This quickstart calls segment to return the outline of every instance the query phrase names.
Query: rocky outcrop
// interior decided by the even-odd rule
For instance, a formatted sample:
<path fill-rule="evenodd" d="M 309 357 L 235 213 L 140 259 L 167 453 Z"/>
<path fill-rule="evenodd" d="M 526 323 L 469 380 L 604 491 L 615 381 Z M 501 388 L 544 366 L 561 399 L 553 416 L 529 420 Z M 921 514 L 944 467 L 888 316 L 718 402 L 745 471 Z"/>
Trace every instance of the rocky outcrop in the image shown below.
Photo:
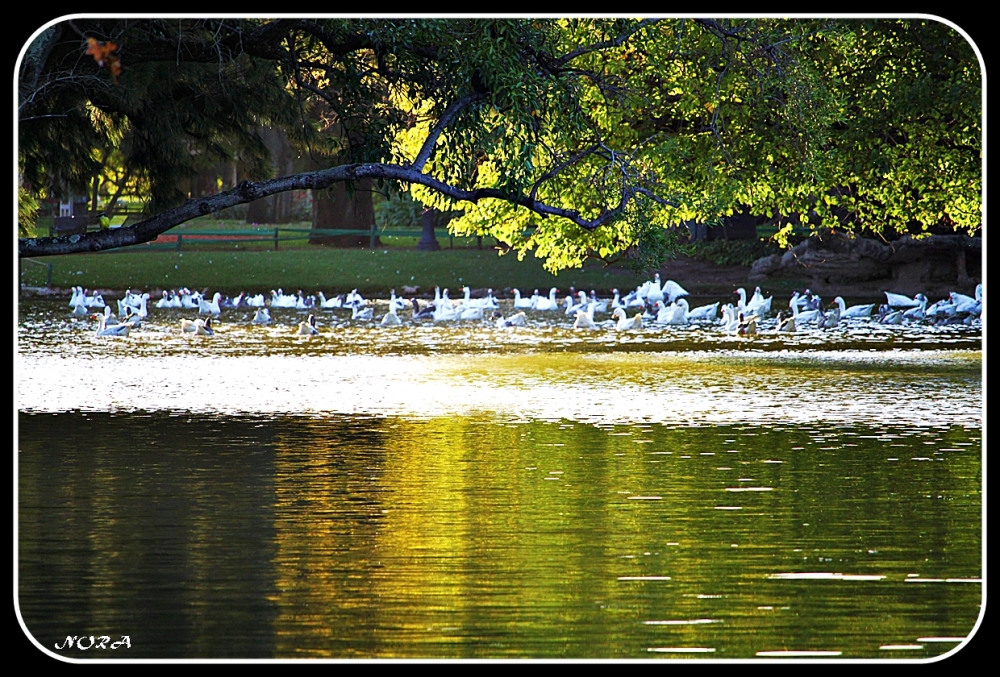
<path fill-rule="evenodd" d="M 932 235 L 918 240 L 907 235 L 897 240 L 885 242 L 828 231 L 810 237 L 786 252 L 758 259 L 752 267 L 748 280 L 758 283 L 777 278 L 801 279 L 817 292 L 842 286 L 869 287 L 874 291 L 891 290 L 910 295 L 920 292 L 927 294 L 947 294 L 950 290 L 970 294 L 981 280 L 983 251 L 981 238 L 961 235 Z"/>

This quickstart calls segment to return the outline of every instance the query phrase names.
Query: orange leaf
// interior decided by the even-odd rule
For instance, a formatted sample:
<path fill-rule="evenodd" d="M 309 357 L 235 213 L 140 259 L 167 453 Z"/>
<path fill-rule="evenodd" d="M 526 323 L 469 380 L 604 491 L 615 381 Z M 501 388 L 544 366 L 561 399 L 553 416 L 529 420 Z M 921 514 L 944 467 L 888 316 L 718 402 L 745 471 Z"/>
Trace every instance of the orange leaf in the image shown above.
<path fill-rule="evenodd" d="M 102 43 L 90 36 L 87 41 L 89 44 L 85 54 L 92 55 L 99 66 L 105 66 L 105 61 L 114 81 L 117 82 L 117 77 L 121 71 L 121 66 L 119 58 L 111 54 L 118 49 L 117 44 L 111 41 Z"/>
<path fill-rule="evenodd" d="M 88 39 L 88 48 L 86 53 L 94 56 L 95 61 L 100 65 L 104 66 L 104 60 L 109 57 L 110 53 L 116 51 L 118 47 L 116 43 L 109 41 L 103 44 L 92 37 Z"/>

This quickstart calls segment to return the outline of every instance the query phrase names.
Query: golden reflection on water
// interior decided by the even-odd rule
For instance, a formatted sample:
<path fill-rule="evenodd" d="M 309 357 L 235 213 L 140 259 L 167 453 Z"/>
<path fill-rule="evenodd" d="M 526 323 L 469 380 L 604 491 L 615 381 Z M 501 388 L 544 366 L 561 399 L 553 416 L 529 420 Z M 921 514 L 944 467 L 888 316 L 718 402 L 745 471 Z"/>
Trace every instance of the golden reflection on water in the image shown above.
<path fill-rule="evenodd" d="M 652 646 L 710 646 L 731 657 L 782 646 L 839 650 L 853 656 L 876 654 L 878 639 L 970 630 L 978 611 L 975 585 L 936 591 L 905 586 L 908 574 L 978 577 L 978 451 L 963 447 L 970 433 L 962 429 L 840 428 L 824 424 L 808 429 L 769 430 L 755 426 L 675 428 L 661 426 L 510 422 L 484 417 L 304 423 L 315 431 L 276 442 L 275 629 L 277 655 L 398 657 L 636 657 Z M 948 619 L 919 619 L 936 593 L 947 594 Z M 886 435 L 906 451 L 902 467 L 879 452 Z M 937 470 L 909 458 L 924 452 L 945 463 Z M 948 504 L 919 499 L 927 490 L 946 494 Z M 818 571 L 813 582 L 787 572 Z"/>

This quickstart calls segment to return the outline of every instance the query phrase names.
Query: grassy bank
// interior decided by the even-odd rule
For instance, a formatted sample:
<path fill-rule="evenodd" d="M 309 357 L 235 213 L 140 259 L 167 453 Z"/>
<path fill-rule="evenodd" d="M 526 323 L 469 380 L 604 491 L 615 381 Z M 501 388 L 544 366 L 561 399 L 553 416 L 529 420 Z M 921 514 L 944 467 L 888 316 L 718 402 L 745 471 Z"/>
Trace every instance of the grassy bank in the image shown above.
<path fill-rule="evenodd" d="M 529 292 L 535 288 L 545 292 L 554 285 L 562 291 L 569 287 L 606 292 L 615 287 L 628 291 L 649 277 L 598 264 L 553 275 L 542 268 L 541 261 L 531 257 L 519 262 L 514 254 L 500 256 L 492 249 L 445 249 L 434 252 L 389 248 L 370 250 L 310 246 L 277 250 L 251 250 L 119 251 L 40 258 L 36 264 L 21 262 L 21 284 L 28 286 L 44 286 L 48 273 L 47 264 L 51 264 L 51 287 L 65 288 L 79 285 L 91 289 L 123 290 L 128 288 L 151 291 L 184 287 L 234 294 L 244 291 L 257 293 L 275 289 L 338 293 L 357 288 L 363 295 L 386 294 L 393 288 L 400 292 L 404 285 L 419 286 L 421 293 L 432 293 L 436 284 L 454 291 L 462 287 L 503 289 L 516 287 Z"/>

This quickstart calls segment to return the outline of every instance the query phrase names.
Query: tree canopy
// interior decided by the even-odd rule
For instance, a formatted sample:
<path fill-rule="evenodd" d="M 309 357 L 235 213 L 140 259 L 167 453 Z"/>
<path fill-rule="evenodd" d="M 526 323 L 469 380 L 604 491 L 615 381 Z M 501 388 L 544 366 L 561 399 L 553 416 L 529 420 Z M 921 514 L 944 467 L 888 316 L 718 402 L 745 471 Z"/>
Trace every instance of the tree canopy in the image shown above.
<path fill-rule="evenodd" d="M 462 212 L 448 227 L 457 233 L 492 235 L 522 254 L 532 251 L 552 270 L 580 265 L 588 255 L 605 258 L 653 242 L 690 220 L 712 222 L 739 209 L 789 222 L 877 232 L 944 225 L 971 233 L 982 226 L 982 71 L 975 49 L 953 26 L 931 19 L 829 19 L 527 18 L 70 19 L 45 28 L 23 51 L 19 70 L 17 132 L 22 215 L 30 219 L 32 201 L 84 189 L 109 158 L 143 186 L 148 196 L 144 218 L 133 226 L 69 237 L 19 239 L 20 257 L 91 251 L 142 243 L 189 219 L 280 192 L 370 180 L 384 191 L 406 191 L 429 207 Z M 251 179 L 213 196 L 189 198 L 178 190 L 178 180 L 215 158 L 239 158 Z M 336 167 L 275 177 L 259 130 L 265 125 L 283 129 L 301 153 L 340 160 Z"/>

